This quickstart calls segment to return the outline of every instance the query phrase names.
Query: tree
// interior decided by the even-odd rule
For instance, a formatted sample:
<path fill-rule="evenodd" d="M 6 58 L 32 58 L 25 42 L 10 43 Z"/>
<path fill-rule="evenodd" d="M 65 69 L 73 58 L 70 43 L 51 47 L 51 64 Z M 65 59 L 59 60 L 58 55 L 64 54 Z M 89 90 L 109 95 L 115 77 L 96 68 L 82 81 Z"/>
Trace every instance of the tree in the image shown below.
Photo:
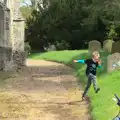
<path fill-rule="evenodd" d="M 102 42 L 107 36 L 107 34 L 111 25 L 119 26 L 119 11 L 117 11 L 117 9 L 119 10 L 119 6 L 117 2 L 117 0 L 102 0 L 102 2 L 98 0 L 49 0 L 49 5 L 47 0 L 47 3 L 44 5 L 48 7 L 41 7 L 40 2 L 38 5 L 38 12 L 37 10 L 33 10 L 32 14 L 32 18 L 28 20 L 27 21 L 28 28 L 30 32 L 29 33 L 28 41 L 29 41 L 34 49 L 37 45 L 38 48 L 45 46 L 46 46 L 50 43 L 51 44 L 53 44 L 64 41 L 68 43 L 70 45 L 71 49 L 77 49 L 86 47 L 86 44 L 91 40 L 96 39 Z M 112 6 L 112 11 L 111 9 Z"/>
<path fill-rule="evenodd" d="M 30 6 L 23 6 L 19 8 L 21 9 L 20 10 L 22 14 L 22 16 L 23 16 L 25 20 L 30 18 L 32 13 L 32 9 L 33 10 Z"/>

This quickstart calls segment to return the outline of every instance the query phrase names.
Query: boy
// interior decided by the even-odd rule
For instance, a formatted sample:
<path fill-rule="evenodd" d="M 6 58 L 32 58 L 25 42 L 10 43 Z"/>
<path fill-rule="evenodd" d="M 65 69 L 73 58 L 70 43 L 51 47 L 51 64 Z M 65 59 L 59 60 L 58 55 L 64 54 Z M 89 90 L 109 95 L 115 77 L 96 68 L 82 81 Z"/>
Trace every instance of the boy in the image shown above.
<path fill-rule="evenodd" d="M 95 93 L 99 93 L 97 92 L 101 89 L 99 87 L 98 89 L 96 77 L 96 71 L 98 66 L 100 69 L 101 65 L 101 61 L 99 60 L 100 56 L 99 52 L 95 51 L 92 53 L 92 59 L 80 60 L 73 60 L 73 62 L 78 63 L 76 62 L 80 63 L 84 63 L 87 64 L 86 73 L 87 78 L 88 76 L 88 82 L 84 92 L 82 96 L 83 101 L 84 100 L 89 89 L 92 83 L 93 83 L 94 88 L 95 92 Z"/>

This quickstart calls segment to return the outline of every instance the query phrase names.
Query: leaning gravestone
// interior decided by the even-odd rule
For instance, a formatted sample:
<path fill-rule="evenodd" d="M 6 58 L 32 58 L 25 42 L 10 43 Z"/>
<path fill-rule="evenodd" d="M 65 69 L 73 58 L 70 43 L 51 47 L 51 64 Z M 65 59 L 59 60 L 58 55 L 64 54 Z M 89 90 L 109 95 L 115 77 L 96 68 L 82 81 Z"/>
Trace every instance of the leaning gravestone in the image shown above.
<path fill-rule="evenodd" d="M 95 40 L 91 41 L 89 43 L 89 52 L 92 53 L 94 51 L 100 51 L 101 49 L 101 43 L 99 41 Z"/>
<path fill-rule="evenodd" d="M 112 53 L 117 53 L 115 52 L 120 53 L 120 41 L 116 41 L 118 42 L 114 42 L 112 46 Z"/>
<path fill-rule="evenodd" d="M 115 53 L 113 54 L 108 56 L 107 61 L 107 72 L 112 72 L 114 70 L 120 69 L 120 53 Z"/>
<path fill-rule="evenodd" d="M 103 43 L 103 48 L 105 52 L 111 53 L 112 49 L 112 46 L 114 42 L 113 40 L 105 40 Z"/>

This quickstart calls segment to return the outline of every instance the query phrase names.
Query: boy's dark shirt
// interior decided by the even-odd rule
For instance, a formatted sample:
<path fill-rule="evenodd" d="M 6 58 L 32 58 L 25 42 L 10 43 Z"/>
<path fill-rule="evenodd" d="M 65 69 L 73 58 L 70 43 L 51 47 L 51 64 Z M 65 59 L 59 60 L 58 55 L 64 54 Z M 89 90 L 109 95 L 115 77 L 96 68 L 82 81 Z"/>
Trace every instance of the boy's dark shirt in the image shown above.
<path fill-rule="evenodd" d="M 97 66 L 98 68 L 98 63 L 93 61 L 92 59 L 86 59 L 85 62 L 87 65 L 86 71 L 86 75 L 89 75 L 87 74 L 91 73 L 96 76 Z"/>

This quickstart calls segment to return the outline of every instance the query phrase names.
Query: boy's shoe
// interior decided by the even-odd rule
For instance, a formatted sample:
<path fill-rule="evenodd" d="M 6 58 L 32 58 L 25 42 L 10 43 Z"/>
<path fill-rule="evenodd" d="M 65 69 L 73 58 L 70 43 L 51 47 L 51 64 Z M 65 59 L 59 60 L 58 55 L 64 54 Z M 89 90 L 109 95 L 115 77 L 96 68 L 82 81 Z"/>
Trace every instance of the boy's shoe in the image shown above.
<path fill-rule="evenodd" d="M 94 92 L 97 93 L 100 91 L 100 88 L 99 88 Z"/>
<path fill-rule="evenodd" d="M 84 96 L 82 96 L 82 100 L 85 100 L 87 98 Z"/>
<path fill-rule="evenodd" d="M 85 97 L 83 94 L 82 99 L 83 100 L 89 99 L 89 97 L 85 95 Z"/>

